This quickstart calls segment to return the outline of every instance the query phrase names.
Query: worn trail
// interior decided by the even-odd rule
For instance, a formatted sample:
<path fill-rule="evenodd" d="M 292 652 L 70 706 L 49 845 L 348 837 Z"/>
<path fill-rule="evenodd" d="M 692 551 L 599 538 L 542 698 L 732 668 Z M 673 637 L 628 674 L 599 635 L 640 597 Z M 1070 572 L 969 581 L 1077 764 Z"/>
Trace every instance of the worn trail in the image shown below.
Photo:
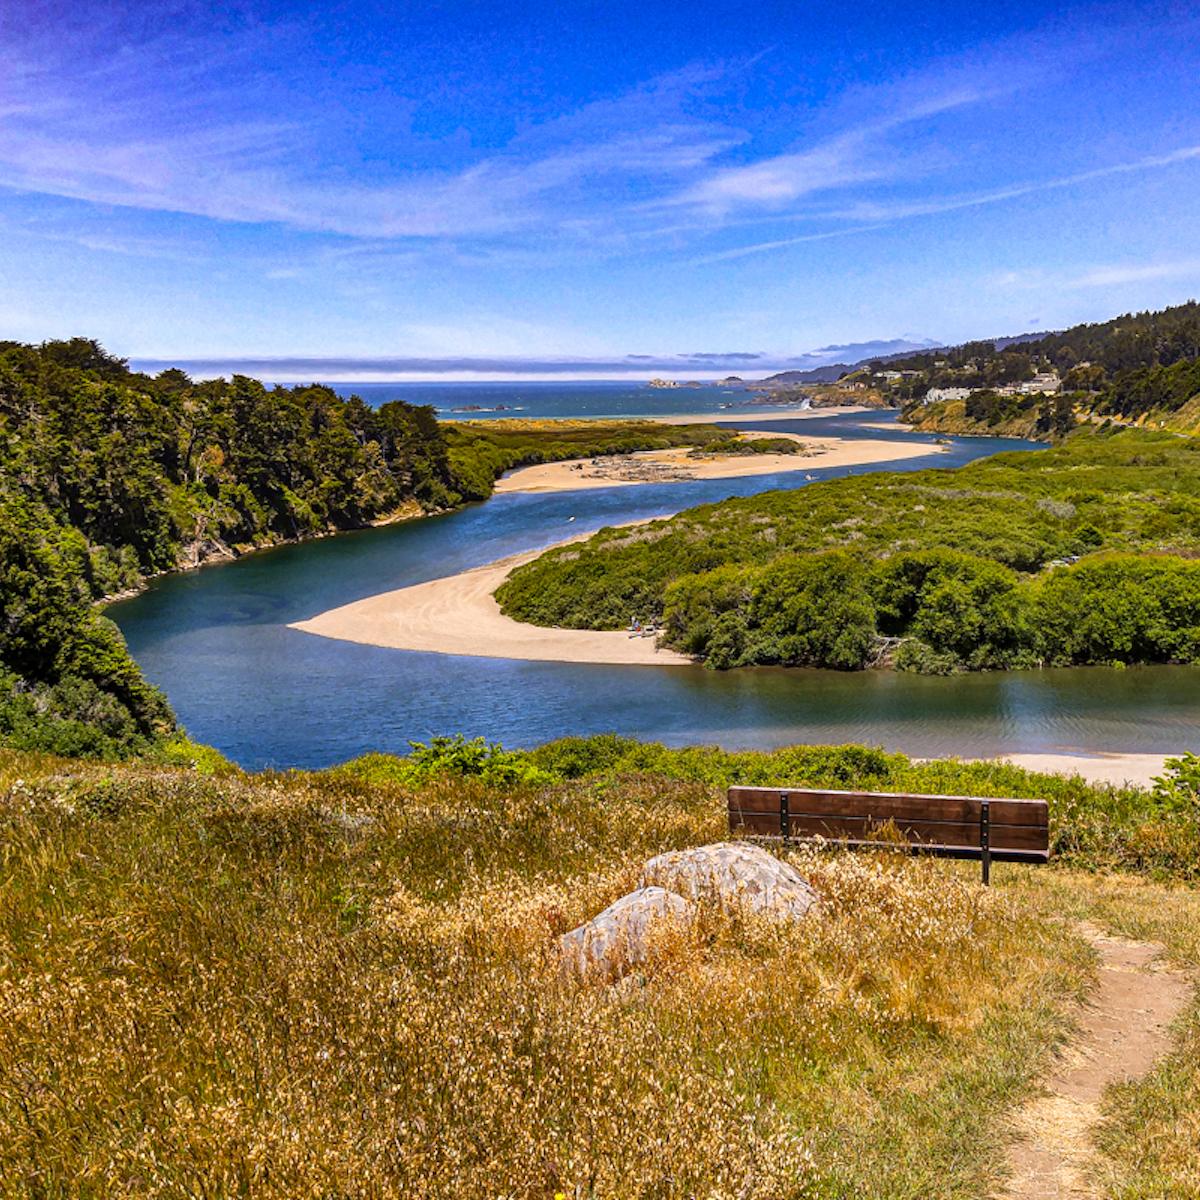
<path fill-rule="evenodd" d="M 1191 986 L 1185 976 L 1158 963 L 1161 946 L 1116 938 L 1085 922 L 1079 929 L 1102 954 L 1098 987 L 1079 1012 L 1080 1034 L 1065 1049 L 1057 1071 L 1046 1083 L 1047 1094 L 1030 1102 L 1016 1115 L 1017 1126 L 1023 1136 L 1010 1152 L 1011 1183 L 1003 1194 L 1006 1200 L 1092 1200 L 1100 1195 L 1088 1178 L 1087 1163 L 1095 1154 L 1090 1135 L 1098 1120 L 1100 1095 L 1107 1084 L 1140 1078 L 1170 1047 L 1168 1026 L 1190 1000 Z"/>

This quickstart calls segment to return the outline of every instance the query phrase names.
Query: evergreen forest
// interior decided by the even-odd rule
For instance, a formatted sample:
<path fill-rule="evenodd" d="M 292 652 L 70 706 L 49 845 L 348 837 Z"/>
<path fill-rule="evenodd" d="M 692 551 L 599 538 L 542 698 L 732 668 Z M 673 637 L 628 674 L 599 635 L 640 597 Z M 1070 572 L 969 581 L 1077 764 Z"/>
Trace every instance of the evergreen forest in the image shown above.
<path fill-rule="evenodd" d="M 1186 432 L 1200 431 L 1200 305 L 1193 301 L 1161 311 L 1126 314 L 1107 322 L 1081 325 L 1048 335 L 981 341 L 871 364 L 847 377 L 871 382 L 888 400 L 904 408 L 904 418 L 929 431 L 989 433 L 1049 440 L 1070 431 L 1081 412 L 1090 419 L 1143 424 Z M 1055 373 L 1062 382 L 1058 394 L 1011 394 L 1010 387 L 1030 382 L 1040 372 Z M 970 397 L 925 404 L 930 389 L 970 388 Z M 902 377 L 886 382 L 881 378 L 884 368 Z"/>

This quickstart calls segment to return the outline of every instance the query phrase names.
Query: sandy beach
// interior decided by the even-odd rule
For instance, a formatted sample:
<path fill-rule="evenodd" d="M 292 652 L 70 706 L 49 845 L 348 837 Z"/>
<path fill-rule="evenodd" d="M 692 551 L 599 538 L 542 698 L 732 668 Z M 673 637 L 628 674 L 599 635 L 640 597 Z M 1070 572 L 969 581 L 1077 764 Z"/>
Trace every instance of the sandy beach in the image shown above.
<path fill-rule="evenodd" d="M 583 460 L 574 460 L 530 466 L 506 474 L 496 484 L 495 493 L 540 492 L 602 488 L 660 482 L 729 478 L 811 469 L 894 462 L 936 453 L 936 447 L 929 444 L 825 437 L 815 441 L 796 434 L 743 429 L 746 439 L 759 437 L 784 438 L 804 444 L 808 451 L 802 455 L 770 454 L 753 455 L 717 454 L 699 459 L 688 457 L 689 447 Z"/>
<path fill-rule="evenodd" d="M 657 650 L 655 637 L 631 636 L 626 632 L 550 629 L 519 622 L 503 615 L 493 593 L 514 568 L 540 555 L 540 550 L 504 559 L 461 574 L 389 592 L 329 611 L 289 627 L 329 638 L 392 648 L 479 657 L 600 664 L 673 666 L 692 665 L 689 658 L 668 650 Z"/>
<path fill-rule="evenodd" d="M 1150 788 L 1153 776 L 1162 774 L 1166 755 L 1156 754 L 1114 753 L 1098 752 L 1094 754 L 1050 753 L 1017 753 L 997 756 L 1030 771 L 1068 775 L 1077 773 L 1091 783 L 1121 785 L 1131 783 Z"/>

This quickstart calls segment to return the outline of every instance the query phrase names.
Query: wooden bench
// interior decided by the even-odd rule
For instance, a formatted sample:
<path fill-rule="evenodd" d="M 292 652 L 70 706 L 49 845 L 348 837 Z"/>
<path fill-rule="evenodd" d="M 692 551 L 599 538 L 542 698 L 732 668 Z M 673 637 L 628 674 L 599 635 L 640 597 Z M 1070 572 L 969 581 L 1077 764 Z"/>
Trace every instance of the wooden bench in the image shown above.
<path fill-rule="evenodd" d="M 1040 800 L 875 793 L 807 789 L 734 786 L 727 791 L 730 833 L 754 837 L 779 837 L 784 840 L 821 838 L 856 847 L 895 845 L 880 835 L 880 828 L 890 823 L 912 851 L 948 857 L 981 860 L 983 883 L 988 885 L 992 860 L 1045 864 L 1049 858 L 1048 803 Z"/>

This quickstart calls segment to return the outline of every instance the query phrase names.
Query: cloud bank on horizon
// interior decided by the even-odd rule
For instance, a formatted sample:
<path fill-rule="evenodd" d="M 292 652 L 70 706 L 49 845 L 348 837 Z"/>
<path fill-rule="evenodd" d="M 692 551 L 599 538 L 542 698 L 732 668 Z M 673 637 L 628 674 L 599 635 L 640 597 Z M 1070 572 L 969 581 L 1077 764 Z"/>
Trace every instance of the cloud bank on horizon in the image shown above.
<path fill-rule="evenodd" d="M 0 337 L 93 336 L 134 360 L 351 364 L 345 377 L 421 372 L 604 370 L 817 365 L 850 344 L 946 342 L 1050 328 L 1179 301 L 1200 293 L 1194 197 L 1200 176 L 1200 112 L 1195 104 L 1200 22 L 1188 6 L 1011 4 L 991 13 L 959 2 L 843 7 L 803 3 L 656 5 L 568 0 L 548 11 L 514 3 L 415 2 L 399 10 L 240 0 L 231 3 L 13 0 L 0 15 Z"/>
<path fill-rule="evenodd" d="M 364 357 L 312 357 L 290 356 L 180 359 L 134 358 L 129 364 L 133 369 L 153 374 L 172 367 L 182 368 L 198 380 L 242 373 L 278 383 L 325 381 L 344 383 L 397 380 L 478 379 L 571 379 L 623 380 L 658 375 L 670 378 L 714 379 L 740 373 L 749 379 L 784 370 L 806 371 L 834 365 L 849 366 L 870 359 L 929 349 L 937 345 L 934 341 L 901 338 L 823 347 L 791 357 L 760 352 L 698 352 L 674 355 L 627 354 L 623 358 L 579 357 L 536 358 L 528 356 L 504 357 Z"/>

